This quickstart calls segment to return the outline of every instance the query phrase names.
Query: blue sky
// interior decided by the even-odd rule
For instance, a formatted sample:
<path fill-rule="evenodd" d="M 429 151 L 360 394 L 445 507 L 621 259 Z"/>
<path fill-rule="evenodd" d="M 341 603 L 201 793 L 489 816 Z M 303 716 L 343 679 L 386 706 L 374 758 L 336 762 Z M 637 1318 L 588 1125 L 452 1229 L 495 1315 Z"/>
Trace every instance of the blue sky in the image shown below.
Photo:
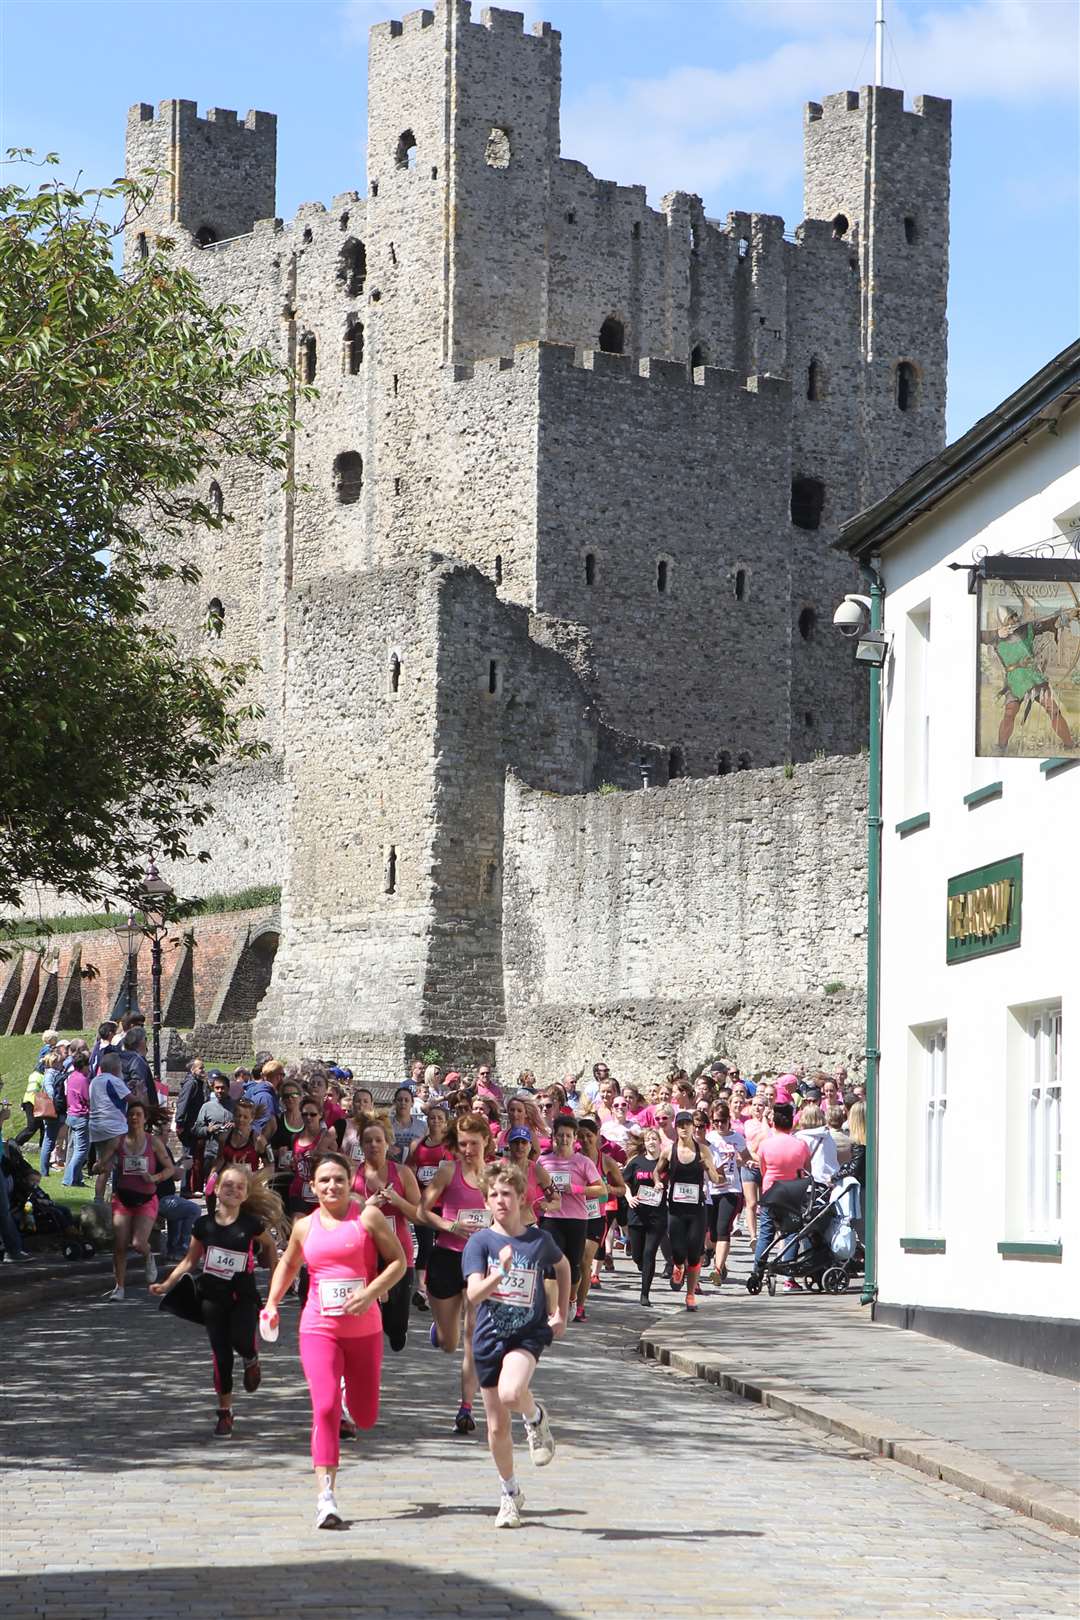
<path fill-rule="evenodd" d="M 949 404 L 949 435 L 954 438 L 1073 338 L 1078 330 L 1078 13 L 1077 0 L 888 0 L 887 84 L 954 99 Z M 348 0 L 0 0 L 0 145 L 60 151 L 66 175 L 82 168 L 88 183 L 106 181 L 122 170 L 124 117 L 130 103 L 178 96 L 242 111 L 255 106 L 279 114 L 279 213 L 288 218 L 300 202 L 364 186 L 366 35 L 369 23 L 416 7 Z M 529 22 L 544 16 L 563 32 L 563 151 L 607 178 L 648 185 L 650 203 L 675 187 L 700 193 L 711 216 L 739 207 L 782 214 L 791 226 L 801 218 L 801 119 L 804 100 L 859 85 L 872 77 L 872 0 L 556 0 L 526 6 Z"/>

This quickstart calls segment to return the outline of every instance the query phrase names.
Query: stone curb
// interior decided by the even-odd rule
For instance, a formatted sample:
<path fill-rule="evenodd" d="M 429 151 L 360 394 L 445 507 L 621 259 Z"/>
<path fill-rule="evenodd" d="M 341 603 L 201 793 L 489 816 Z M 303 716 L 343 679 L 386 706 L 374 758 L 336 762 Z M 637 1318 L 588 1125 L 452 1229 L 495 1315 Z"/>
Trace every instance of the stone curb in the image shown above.
<path fill-rule="evenodd" d="M 1080 1504 L 1075 1493 L 1015 1470 L 970 1450 L 832 1398 L 818 1394 L 787 1379 L 735 1363 L 727 1356 L 656 1328 L 644 1331 L 639 1341 L 639 1354 L 826 1432 L 837 1435 L 867 1451 L 979 1495 L 988 1500 L 1073 1535 L 1080 1536 Z"/>

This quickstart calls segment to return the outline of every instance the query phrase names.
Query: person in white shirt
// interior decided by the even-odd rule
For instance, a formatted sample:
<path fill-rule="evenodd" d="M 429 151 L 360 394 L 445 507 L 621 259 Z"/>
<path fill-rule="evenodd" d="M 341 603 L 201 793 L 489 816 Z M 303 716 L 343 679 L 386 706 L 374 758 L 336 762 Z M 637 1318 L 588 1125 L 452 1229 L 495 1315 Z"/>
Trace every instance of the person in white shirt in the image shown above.
<path fill-rule="evenodd" d="M 837 1147 L 821 1109 L 816 1103 L 809 1103 L 802 1108 L 799 1115 L 799 1128 L 795 1135 L 807 1145 L 811 1153 L 810 1175 L 817 1182 L 830 1182 L 839 1170 Z"/>

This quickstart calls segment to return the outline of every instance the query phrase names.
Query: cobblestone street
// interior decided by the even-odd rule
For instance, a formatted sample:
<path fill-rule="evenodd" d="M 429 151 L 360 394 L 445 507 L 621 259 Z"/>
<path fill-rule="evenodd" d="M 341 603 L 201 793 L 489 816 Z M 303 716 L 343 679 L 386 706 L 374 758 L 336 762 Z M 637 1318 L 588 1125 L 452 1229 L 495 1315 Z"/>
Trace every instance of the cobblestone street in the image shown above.
<path fill-rule="evenodd" d="M 534 1473 L 522 1449 L 519 1472 L 528 1503 L 522 1533 L 494 1535 L 495 1478 L 482 1438 L 453 1435 L 458 1363 L 430 1351 L 421 1317 L 401 1358 L 386 1357 L 382 1419 L 369 1437 L 344 1445 L 338 1496 L 348 1523 L 338 1534 L 313 1532 L 307 1396 L 295 1351 L 295 1312 L 286 1316 L 280 1343 L 266 1352 L 263 1388 L 255 1398 L 238 1395 L 235 1439 L 215 1443 L 207 1345 L 199 1330 L 158 1314 L 138 1285 L 122 1307 L 87 1301 L 45 1305 L 6 1339 L 2 1607 L 6 1620 L 211 1619 L 305 1614 L 587 1616 L 653 1611 L 660 1615 L 896 1616 L 1074 1617 L 1078 1562 L 1073 1539 L 696 1382 L 637 1359 L 637 1334 L 650 1318 L 631 1302 L 629 1272 L 622 1268 L 590 1302 L 589 1316 L 543 1362 L 537 1388 L 549 1404 L 560 1451 L 549 1471 Z M 42 1401 L 40 1371 L 61 1368 L 58 1397 Z M 722 1313 L 728 1301 L 709 1294 L 701 1313 Z M 732 1310 L 733 1334 L 749 1318 Z"/>

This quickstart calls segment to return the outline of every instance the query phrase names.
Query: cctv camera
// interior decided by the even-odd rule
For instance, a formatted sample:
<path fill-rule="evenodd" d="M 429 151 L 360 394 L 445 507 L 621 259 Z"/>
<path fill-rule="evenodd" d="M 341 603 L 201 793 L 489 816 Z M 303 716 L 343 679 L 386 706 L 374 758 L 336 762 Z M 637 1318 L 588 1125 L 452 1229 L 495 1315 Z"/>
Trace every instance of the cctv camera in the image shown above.
<path fill-rule="evenodd" d="M 845 596 L 835 611 L 833 617 L 833 624 L 847 637 L 854 638 L 860 635 L 868 621 L 870 604 L 869 597 L 849 594 Z"/>

